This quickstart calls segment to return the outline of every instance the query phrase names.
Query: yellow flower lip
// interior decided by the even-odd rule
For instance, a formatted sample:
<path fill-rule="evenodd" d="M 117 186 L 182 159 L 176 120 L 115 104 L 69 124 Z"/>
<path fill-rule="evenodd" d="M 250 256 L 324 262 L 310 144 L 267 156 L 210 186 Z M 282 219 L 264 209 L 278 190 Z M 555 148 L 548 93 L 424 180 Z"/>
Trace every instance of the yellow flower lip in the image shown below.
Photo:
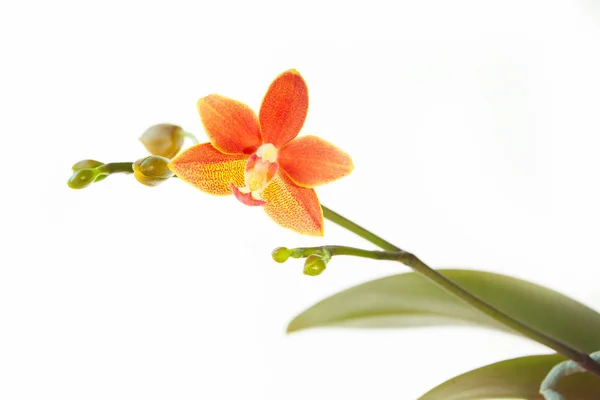
<path fill-rule="evenodd" d="M 271 182 L 276 175 L 279 167 L 278 163 L 269 160 L 276 160 L 277 156 L 277 150 L 271 143 L 267 146 L 261 146 L 256 153 L 250 156 L 246 164 L 244 175 L 245 186 L 239 189 L 240 193 L 245 194 L 250 193 L 253 200 L 262 200 L 261 194 Z M 247 197 L 235 196 L 245 204 L 252 205 L 257 205 L 252 202 L 249 204 L 245 201 Z"/>

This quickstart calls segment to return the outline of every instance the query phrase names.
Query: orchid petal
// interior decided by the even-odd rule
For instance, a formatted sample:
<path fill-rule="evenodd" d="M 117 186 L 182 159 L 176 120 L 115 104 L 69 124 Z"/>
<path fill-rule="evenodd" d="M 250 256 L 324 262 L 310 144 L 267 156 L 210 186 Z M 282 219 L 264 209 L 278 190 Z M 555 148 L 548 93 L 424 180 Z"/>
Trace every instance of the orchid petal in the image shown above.
<path fill-rule="evenodd" d="M 295 70 L 288 70 L 277 77 L 270 86 L 263 100 L 259 114 L 259 118 L 263 139 L 263 143 L 272 143 L 275 147 L 279 148 L 289 142 L 297 136 L 304 123 L 308 109 L 308 90 L 305 82 L 300 74 Z"/>
<path fill-rule="evenodd" d="M 282 148 L 278 154 L 278 161 L 281 167 L 289 176 L 293 182 L 300 186 L 311 188 L 334 181 L 350 174 L 354 167 L 350 156 L 332 144 L 318 137 L 309 135 L 298 138 L 294 140 Z"/>
<path fill-rule="evenodd" d="M 185 150 L 173 159 L 168 166 L 170 170 L 182 180 L 209 194 L 224 196 L 232 194 L 230 184 L 240 186 L 244 186 L 244 168 L 248 157 L 244 155 L 233 155 L 223 154 L 208 143 L 193 146 Z"/>
<path fill-rule="evenodd" d="M 215 148 L 224 153 L 229 154 L 252 154 L 263 143 L 257 118 L 253 110 L 243 103 L 234 100 L 217 94 L 213 94 L 200 99 L 197 104 L 198 110 L 204 127 L 211 143 Z"/>
<path fill-rule="evenodd" d="M 322 210 L 316 194 L 314 190 L 297 186 L 290 179 L 286 174 L 280 171 L 271 182 L 269 186 L 262 192 L 262 198 L 267 202 L 264 206 L 265 211 L 275 222 L 282 226 L 302 234 L 314 236 L 323 236 L 324 222 Z"/>

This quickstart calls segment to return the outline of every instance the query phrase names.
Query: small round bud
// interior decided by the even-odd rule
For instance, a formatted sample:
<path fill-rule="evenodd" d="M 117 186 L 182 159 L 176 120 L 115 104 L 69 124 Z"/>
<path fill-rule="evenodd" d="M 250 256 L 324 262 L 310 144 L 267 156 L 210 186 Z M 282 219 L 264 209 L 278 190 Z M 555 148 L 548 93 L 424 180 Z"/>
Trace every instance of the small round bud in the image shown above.
<path fill-rule="evenodd" d="M 182 128 L 178 126 L 170 124 L 157 124 L 147 129 L 139 139 L 151 154 L 168 158 L 172 158 L 179 152 L 183 145 L 184 140 L 184 136 Z"/>
<path fill-rule="evenodd" d="M 274 250 L 273 249 L 272 256 L 273 260 L 279 263 L 283 263 L 288 260 L 291 254 L 291 251 L 287 248 L 283 247 L 279 247 Z"/>
<path fill-rule="evenodd" d="M 316 254 L 312 254 L 306 258 L 304 266 L 304 274 L 311 276 L 316 276 L 322 273 L 326 268 L 326 264 L 322 257 Z"/>
<path fill-rule="evenodd" d="M 149 156 L 143 159 L 137 160 L 133 165 L 134 176 L 139 182 L 147 186 L 156 186 L 170 178 L 173 174 L 168 167 L 170 160 L 164 157 L 153 155 L 155 156 Z"/>
<path fill-rule="evenodd" d="M 94 160 L 83 160 L 76 163 L 72 166 L 72 170 L 75 171 L 85 169 L 91 169 L 104 165 L 104 163 Z"/>
<path fill-rule="evenodd" d="M 76 170 L 67 183 L 70 188 L 75 189 L 82 189 L 88 186 L 98 178 L 98 175 L 96 171 L 92 169 L 82 169 L 80 170 Z"/>

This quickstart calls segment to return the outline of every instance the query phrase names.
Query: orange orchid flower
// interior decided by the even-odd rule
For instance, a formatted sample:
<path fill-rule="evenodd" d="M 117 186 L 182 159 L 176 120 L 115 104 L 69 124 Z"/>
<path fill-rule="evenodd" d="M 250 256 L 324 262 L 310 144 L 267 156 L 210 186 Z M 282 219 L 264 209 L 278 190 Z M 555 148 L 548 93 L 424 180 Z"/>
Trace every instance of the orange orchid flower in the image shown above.
<path fill-rule="evenodd" d="M 304 123 L 308 108 L 308 89 L 301 75 L 295 70 L 289 70 L 278 76 L 271 84 L 263 100 L 258 117 L 247 105 L 217 94 L 212 94 L 199 100 L 197 105 L 200 116 L 210 142 L 193 146 L 181 153 L 170 162 L 169 167 L 179 178 L 205 192 L 215 195 L 233 195 L 242 203 L 251 206 L 261 206 L 272 219 L 282 226 L 307 235 L 322 236 L 324 221 L 321 207 L 313 187 L 333 181 L 349 174 L 353 168 L 351 157 L 333 145 L 315 136 L 296 137 Z"/>

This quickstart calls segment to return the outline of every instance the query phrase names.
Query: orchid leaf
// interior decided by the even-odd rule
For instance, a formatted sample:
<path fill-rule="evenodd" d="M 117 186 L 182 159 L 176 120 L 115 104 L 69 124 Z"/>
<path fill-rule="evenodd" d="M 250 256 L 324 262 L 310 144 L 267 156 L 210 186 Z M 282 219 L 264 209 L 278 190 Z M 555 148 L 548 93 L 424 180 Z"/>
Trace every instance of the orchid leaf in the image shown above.
<path fill-rule="evenodd" d="M 475 400 L 508 398 L 512 399 L 543 400 L 538 392 L 542 381 L 551 368 L 560 362 L 566 360 L 561 355 L 540 355 L 524 357 L 503 361 L 473 370 L 453 378 L 443 383 L 422 396 L 418 400 Z M 579 373 L 561 379 L 556 389 L 568 400 L 600 400 L 600 379 L 589 373 Z"/>
<path fill-rule="evenodd" d="M 448 324 L 474 324 L 495 329 L 509 330 L 501 324 L 416 273 L 405 273 L 368 282 L 348 289 L 322 301 L 303 312 L 290 322 L 287 332 L 292 332 L 316 327 L 407 327 Z M 530 282 L 503 275 L 481 271 L 448 269 L 439 271 L 466 289 L 516 319 L 583 352 L 590 353 L 600 349 L 600 313 L 560 293 Z"/>

